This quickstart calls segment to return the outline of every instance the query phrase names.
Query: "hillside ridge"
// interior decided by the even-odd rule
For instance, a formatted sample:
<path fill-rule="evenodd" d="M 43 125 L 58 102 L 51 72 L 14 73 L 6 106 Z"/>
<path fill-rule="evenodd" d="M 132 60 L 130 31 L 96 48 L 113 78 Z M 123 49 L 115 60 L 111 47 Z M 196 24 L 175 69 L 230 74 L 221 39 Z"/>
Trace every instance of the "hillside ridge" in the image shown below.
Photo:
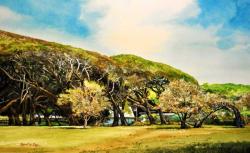
<path fill-rule="evenodd" d="M 146 59 L 142 58 L 142 57 L 131 54 L 118 54 L 120 55 L 111 56 L 112 59 L 120 65 L 125 68 L 130 69 L 136 69 L 140 70 L 147 71 L 154 74 L 156 73 L 165 76 L 170 79 L 177 79 L 175 78 L 182 79 L 198 84 L 198 81 L 192 76 L 182 71 L 167 64 L 153 61 Z"/>
<path fill-rule="evenodd" d="M 94 64 L 104 69 L 108 67 L 108 65 L 113 65 L 118 66 L 123 69 L 127 69 L 138 70 L 156 75 L 156 74 L 165 76 L 171 79 L 183 79 L 195 83 L 199 82 L 192 76 L 184 72 L 169 65 L 157 62 L 152 61 L 135 55 L 127 54 L 122 54 L 109 57 L 98 52 L 89 51 L 84 49 L 80 48 L 73 47 L 69 45 L 65 45 L 58 43 L 34 38 L 0 30 L 0 56 L 18 53 L 19 52 L 27 52 L 31 51 L 33 52 L 46 51 L 59 52 L 71 54 L 83 58 L 88 58 Z"/>

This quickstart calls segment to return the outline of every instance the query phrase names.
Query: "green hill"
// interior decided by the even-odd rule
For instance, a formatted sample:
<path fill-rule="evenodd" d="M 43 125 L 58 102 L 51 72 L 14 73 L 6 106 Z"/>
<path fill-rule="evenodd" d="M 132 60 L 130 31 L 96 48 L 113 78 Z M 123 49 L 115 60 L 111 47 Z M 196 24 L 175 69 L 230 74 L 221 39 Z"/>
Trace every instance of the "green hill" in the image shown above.
<path fill-rule="evenodd" d="M 16 53 L 25 52 L 38 52 L 36 53 L 43 52 L 56 52 L 65 53 L 82 58 L 86 58 L 90 60 L 92 64 L 96 65 L 100 68 L 105 68 L 109 65 L 114 65 L 114 62 L 108 56 L 102 55 L 96 52 L 90 51 L 85 50 L 80 48 L 76 48 L 68 45 L 63 45 L 58 43 L 45 41 L 43 40 L 37 39 L 8 32 L 0 30 L 0 57 L 11 55 Z"/>
<path fill-rule="evenodd" d="M 156 74 L 162 76 L 164 76 L 171 80 L 174 79 L 184 79 L 187 81 L 195 83 L 198 83 L 196 79 L 190 75 L 179 70 L 173 67 L 166 64 L 165 64 L 144 59 L 144 58 L 133 55 L 127 54 L 123 54 L 119 55 L 113 56 L 111 58 L 126 71 L 143 71 L 148 73 L 149 74 Z"/>
<path fill-rule="evenodd" d="M 250 93 L 250 85 L 235 84 L 231 83 L 221 84 L 210 84 L 206 83 L 202 85 L 202 87 L 205 91 L 213 93 L 216 93 L 230 97 L 237 97 L 241 95 L 246 93 Z"/>
<path fill-rule="evenodd" d="M 111 66 L 116 69 L 120 69 L 132 71 L 141 73 L 145 76 L 150 75 L 157 76 L 155 75 L 161 76 L 165 76 L 170 79 L 184 79 L 191 82 L 198 83 L 192 76 L 170 66 L 165 64 L 159 63 L 144 59 L 140 57 L 132 55 L 119 55 L 111 57 L 99 54 L 100 53 L 85 50 L 80 48 L 76 48 L 68 45 L 63 45 L 58 43 L 46 41 L 16 34 L 0 30 L 0 61 L 6 56 L 11 55 L 22 52 L 33 52 L 37 53 L 42 52 L 56 52 L 65 53 L 82 58 L 88 58 L 92 64 L 101 69 L 105 69 Z"/>

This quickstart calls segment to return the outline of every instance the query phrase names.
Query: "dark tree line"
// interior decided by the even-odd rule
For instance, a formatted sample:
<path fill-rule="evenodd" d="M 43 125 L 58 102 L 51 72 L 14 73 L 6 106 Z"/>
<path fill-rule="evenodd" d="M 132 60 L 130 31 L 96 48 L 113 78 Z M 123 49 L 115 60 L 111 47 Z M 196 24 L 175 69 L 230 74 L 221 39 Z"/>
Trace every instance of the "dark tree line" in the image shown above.
<path fill-rule="evenodd" d="M 88 60 L 69 56 L 70 55 L 59 53 L 43 52 L 41 53 L 28 52 L 24 53 L 20 53 L 6 58 L 1 64 L 0 70 L 1 78 L 1 91 L 0 96 L 1 102 L 0 113 L 8 115 L 10 124 L 21 125 L 18 115 L 22 115 L 22 125 L 27 125 L 27 121 L 26 117 L 30 115 L 30 124 L 34 124 L 34 115 L 39 113 L 43 115 L 48 125 L 50 125 L 49 116 L 53 113 L 63 113 L 56 104 L 58 94 L 65 92 L 66 89 L 82 86 L 85 79 L 92 80 L 104 81 L 100 78 L 101 74 L 97 67 L 92 66 Z"/>
<path fill-rule="evenodd" d="M 65 53 L 57 52 L 24 52 L 13 55 L 7 55 L 1 58 L 0 63 L 0 114 L 9 117 L 9 125 L 34 125 L 35 121 L 41 121 L 40 115 L 43 115 L 47 125 L 51 125 L 50 118 L 52 114 L 66 117 L 69 121 L 70 125 L 79 124 L 79 119 L 75 118 L 69 105 L 57 106 L 57 99 L 59 94 L 64 93 L 69 89 L 83 87 L 85 80 L 94 81 L 105 86 L 105 93 L 109 100 L 114 117 L 113 126 L 121 125 L 129 125 L 124 115 L 126 103 L 133 109 L 133 112 L 137 118 L 136 112 L 140 111 L 145 112 L 151 125 L 156 123 L 153 113 L 159 114 L 161 124 L 166 124 L 162 108 L 156 103 L 164 91 L 168 88 L 169 80 L 163 77 L 157 77 L 153 75 L 138 71 L 134 72 L 127 70 L 123 70 L 117 66 L 106 64 L 95 65 L 88 59 L 76 55 L 72 56 Z M 220 105 L 219 109 L 224 108 L 232 110 L 236 115 L 237 123 L 241 119 L 238 109 L 230 105 L 224 106 Z M 201 127 L 202 123 L 218 108 L 214 107 L 214 110 L 203 116 L 200 120 L 196 120 L 195 127 Z M 150 92 L 154 92 L 156 95 L 155 99 L 150 98 Z M 108 115 L 105 110 L 103 110 L 103 116 Z M 208 113 L 201 110 L 200 113 Z M 103 117 L 98 119 L 103 121 Z M 94 117 L 93 120 L 99 120 Z M 18 117 L 21 116 L 22 120 Z"/>

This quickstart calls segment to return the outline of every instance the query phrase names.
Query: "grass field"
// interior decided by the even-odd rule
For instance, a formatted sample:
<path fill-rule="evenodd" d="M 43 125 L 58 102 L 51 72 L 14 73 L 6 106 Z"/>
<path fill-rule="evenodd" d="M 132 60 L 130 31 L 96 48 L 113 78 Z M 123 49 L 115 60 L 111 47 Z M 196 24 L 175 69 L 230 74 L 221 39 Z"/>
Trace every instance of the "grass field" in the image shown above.
<path fill-rule="evenodd" d="M 203 150 L 203 152 L 223 152 L 221 148 L 228 149 L 234 152 L 250 152 L 250 127 L 248 126 L 242 129 L 226 126 L 206 126 L 205 128 L 195 129 L 189 129 L 183 130 L 179 129 L 175 126 L 144 126 L 140 127 L 94 127 L 87 129 L 64 127 L 0 127 L 0 153 L 43 153 L 47 152 L 70 153 L 99 152 L 179 152 L 199 152 Z"/>

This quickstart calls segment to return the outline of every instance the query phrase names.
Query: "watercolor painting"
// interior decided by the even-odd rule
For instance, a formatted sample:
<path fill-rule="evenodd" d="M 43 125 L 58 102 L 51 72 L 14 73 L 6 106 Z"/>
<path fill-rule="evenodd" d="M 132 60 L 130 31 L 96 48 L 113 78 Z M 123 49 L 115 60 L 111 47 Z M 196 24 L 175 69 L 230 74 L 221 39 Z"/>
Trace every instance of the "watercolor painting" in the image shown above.
<path fill-rule="evenodd" d="M 250 0 L 38 0 L 0 0 L 0 153 L 86 153 L 91 152 L 130 153 L 250 153 Z"/>

